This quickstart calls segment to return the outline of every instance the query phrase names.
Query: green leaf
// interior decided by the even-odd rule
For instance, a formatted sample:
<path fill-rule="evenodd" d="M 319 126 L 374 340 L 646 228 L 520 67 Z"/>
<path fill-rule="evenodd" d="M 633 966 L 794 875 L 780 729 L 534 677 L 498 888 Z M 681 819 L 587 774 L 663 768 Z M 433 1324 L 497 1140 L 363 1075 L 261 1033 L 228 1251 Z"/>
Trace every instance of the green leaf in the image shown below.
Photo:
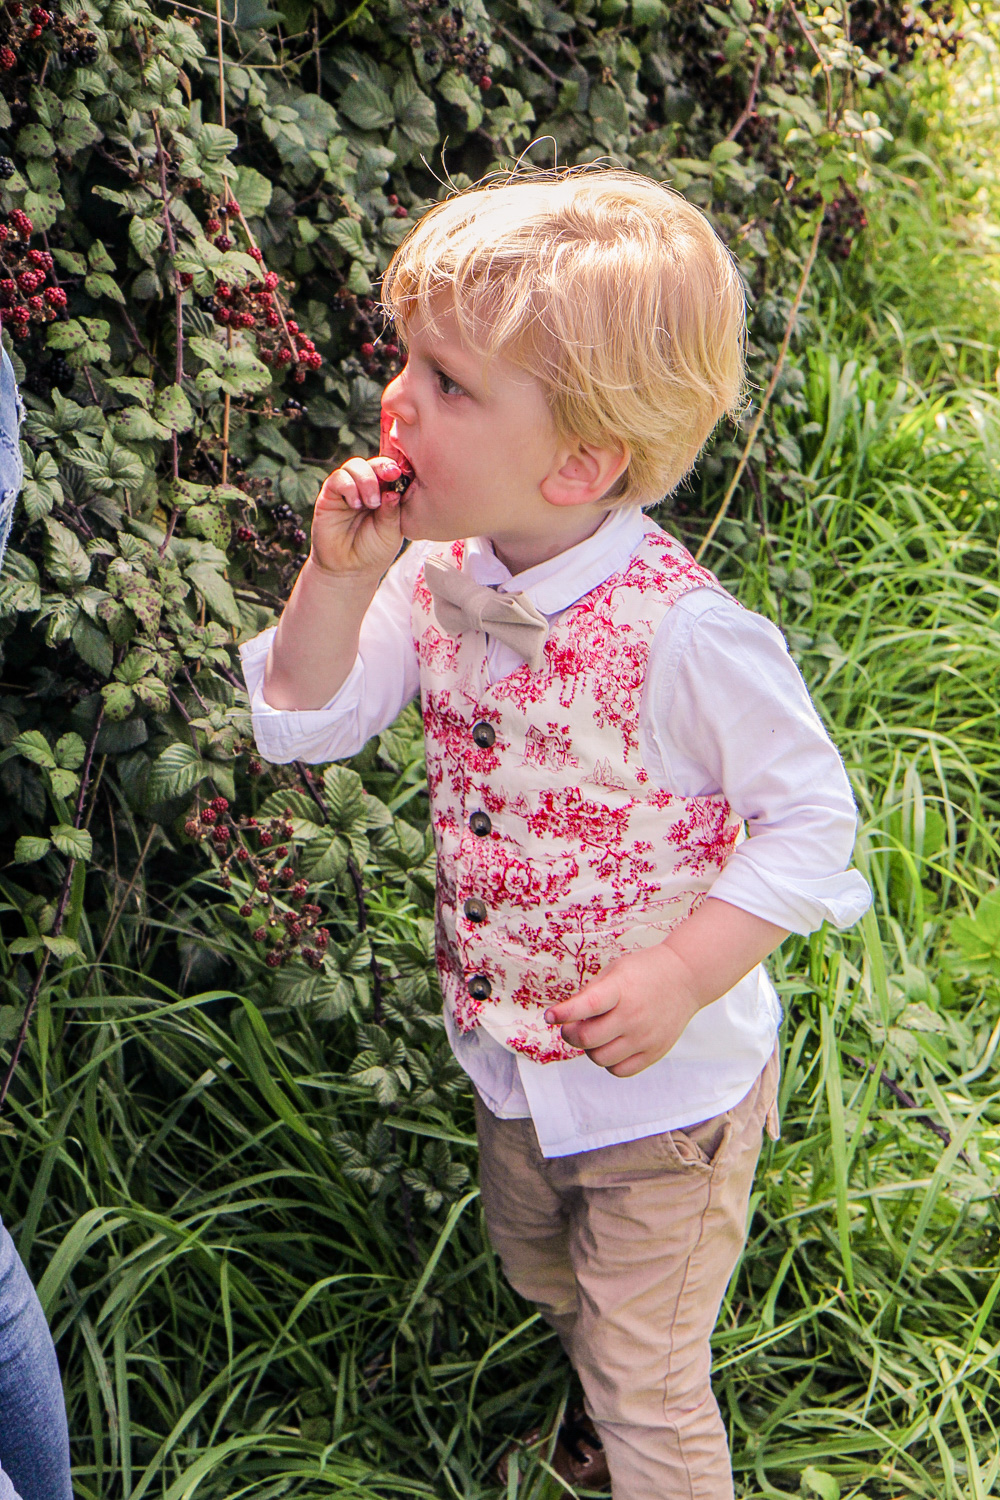
<path fill-rule="evenodd" d="M 17 839 L 15 846 L 14 857 L 16 863 L 33 863 L 43 858 L 51 846 L 50 838 L 28 835 L 23 835 Z"/>
<path fill-rule="evenodd" d="M 102 241 L 98 239 L 93 242 L 87 253 L 87 261 L 92 272 L 99 273 L 115 273 L 116 269 L 115 262 L 107 251 Z"/>
<path fill-rule="evenodd" d="M 163 223 L 153 218 L 145 218 L 134 214 L 129 227 L 129 239 L 140 258 L 152 263 L 156 251 L 162 242 L 164 231 Z"/>
<path fill-rule="evenodd" d="M 79 945 L 73 938 L 66 936 L 46 936 L 42 938 L 43 944 L 55 958 L 61 960 L 80 955 L 82 951 Z"/>
<path fill-rule="evenodd" d="M 178 742 L 167 747 L 152 764 L 148 786 L 148 796 L 154 802 L 179 797 L 185 794 L 214 771 L 211 763 L 204 761 L 191 744 Z"/>
<path fill-rule="evenodd" d="M 153 440 L 165 440 L 170 437 L 169 429 L 156 420 L 140 406 L 134 405 L 112 415 L 109 419 L 109 426 L 116 440 L 123 442 L 141 442 Z"/>
<path fill-rule="evenodd" d="M 79 540 L 71 530 L 50 516 L 45 521 L 47 537 L 45 547 L 46 564 L 50 576 L 58 583 L 71 588 L 87 581 L 91 571 L 91 562 Z"/>
<path fill-rule="evenodd" d="M 225 624 L 241 627 L 241 619 L 238 606 L 230 584 L 210 562 L 197 562 L 187 567 L 186 574 L 213 614 Z"/>
<path fill-rule="evenodd" d="M 35 953 L 41 950 L 43 946 L 41 938 L 23 937 L 14 940 L 8 944 L 8 952 L 15 955 Z"/>
<path fill-rule="evenodd" d="M 17 138 L 17 150 L 23 156 L 49 158 L 56 154 L 56 146 L 52 133 L 42 124 L 31 124 L 21 129 Z"/>
<path fill-rule="evenodd" d="M 33 522 L 49 514 L 53 507 L 62 502 L 63 494 L 58 475 L 58 467 L 51 453 L 44 451 L 32 455 L 29 449 L 29 456 L 25 465 L 25 478 L 22 497 L 28 519 Z"/>
<path fill-rule="evenodd" d="M 119 722 L 128 718 L 135 706 L 135 698 L 131 689 L 126 684 L 118 682 L 111 682 L 102 687 L 101 692 L 107 718 L 113 722 Z"/>
<path fill-rule="evenodd" d="M 194 414 L 187 397 L 179 385 L 172 384 L 162 389 L 157 396 L 154 409 L 156 421 L 172 433 L 183 433 L 192 427 L 194 420 Z"/>
<path fill-rule="evenodd" d="M 85 289 L 88 295 L 96 300 L 102 296 L 106 296 L 123 305 L 126 300 L 123 291 L 113 276 L 105 273 L 95 273 L 87 276 L 84 283 Z"/>
<path fill-rule="evenodd" d="M 801 1480 L 801 1488 L 804 1495 L 818 1497 L 818 1500 L 840 1500 L 841 1491 L 840 1486 L 836 1479 L 826 1471 L 809 1465 L 802 1473 Z"/>
<path fill-rule="evenodd" d="M 379 86 L 366 77 L 359 77 L 352 81 L 342 95 L 339 102 L 340 109 L 359 128 L 366 131 L 386 129 L 395 123 L 395 113 L 392 100 Z"/>
<path fill-rule="evenodd" d="M 376 260 L 374 251 L 365 241 L 362 226 L 356 219 L 346 217 L 338 220 L 329 226 L 328 233 L 350 256 L 361 262 L 369 269 L 375 268 Z"/>
<path fill-rule="evenodd" d="M 214 504 L 203 504 L 191 507 L 186 514 L 187 529 L 194 534 L 203 538 L 223 550 L 227 548 L 231 539 L 232 525 L 226 510 Z"/>
<path fill-rule="evenodd" d="M 75 770 L 82 766 L 86 753 L 86 747 L 82 738 L 74 732 L 70 732 L 61 736 L 54 748 L 55 758 L 62 769 Z"/>
<path fill-rule="evenodd" d="M 49 772 L 49 776 L 54 796 L 65 800 L 71 797 L 77 792 L 79 785 L 79 778 L 71 771 L 57 769 Z"/>
<path fill-rule="evenodd" d="M 393 102 L 396 124 L 401 133 L 416 147 L 429 148 L 437 143 L 439 136 L 436 114 L 433 102 L 419 87 L 412 75 L 404 75 L 397 83 L 393 91 Z"/>
<path fill-rule="evenodd" d="M 92 857 L 92 837 L 88 830 L 75 828 L 72 824 L 64 823 L 55 826 L 50 830 L 52 841 L 59 851 L 69 857 L 88 860 Z"/>
<path fill-rule="evenodd" d="M 39 730 L 29 730 L 18 735 L 13 741 L 12 748 L 28 760 L 48 770 L 57 769 L 57 762 L 52 750 L 44 736 Z"/>
<path fill-rule="evenodd" d="M 269 179 L 252 167 L 241 165 L 238 170 L 236 189 L 236 196 L 245 216 L 258 215 L 270 206 L 272 195 L 272 185 Z"/>
<path fill-rule="evenodd" d="M 358 773 L 346 767 L 334 765 L 328 768 L 324 776 L 324 797 L 331 826 L 344 833 L 362 831 L 366 825 L 366 802 L 362 780 Z"/>

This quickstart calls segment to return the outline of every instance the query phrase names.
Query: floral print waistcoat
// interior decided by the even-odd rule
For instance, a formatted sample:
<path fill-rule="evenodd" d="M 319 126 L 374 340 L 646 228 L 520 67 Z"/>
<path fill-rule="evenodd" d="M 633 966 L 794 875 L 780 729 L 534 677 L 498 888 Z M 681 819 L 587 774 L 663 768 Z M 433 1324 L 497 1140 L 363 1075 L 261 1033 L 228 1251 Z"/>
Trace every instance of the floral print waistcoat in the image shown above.
<path fill-rule="evenodd" d="M 544 1064 L 579 1056 L 543 1018 L 544 1008 L 573 994 L 622 952 L 656 944 L 698 905 L 732 852 L 743 826 L 721 794 L 685 798 L 653 786 L 639 756 L 639 716 L 650 645 L 667 610 L 688 591 L 722 587 L 679 543 L 652 523 L 627 565 L 553 619 L 541 670 L 524 665 L 491 685 L 487 679 L 485 635 L 469 630 L 454 638 L 440 631 L 421 567 L 413 597 L 413 633 L 418 653 L 431 804 L 438 859 L 436 929 L 437 964 L 446 1005 L 461 1033 L 481 1026 L 506 1047 Z M 465 543 L 435 546 L 431 553 L 462 566 Z"/>

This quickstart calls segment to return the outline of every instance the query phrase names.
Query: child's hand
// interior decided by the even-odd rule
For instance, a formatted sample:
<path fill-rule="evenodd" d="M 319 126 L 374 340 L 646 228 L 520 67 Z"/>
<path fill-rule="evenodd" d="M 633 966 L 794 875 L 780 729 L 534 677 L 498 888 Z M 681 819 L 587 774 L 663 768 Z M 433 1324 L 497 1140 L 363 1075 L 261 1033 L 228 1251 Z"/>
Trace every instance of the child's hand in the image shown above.
<path fill-rule="evenodd" d="M 325 572 L 341 577 L 354 574 L 381 577 L 398 552 L 402 542 L 399 511 L 401 496 L 391 487 L 403 477 L 404 469 L 388 456 L 369 459 L 352 458 L 328 476 L 316 501 L 312 525 L 311 561 Z"/>
<path fill-rule="evenodd" d="M 686 964 L 663 943 L 657 946 L 634 951 L 612 961 L 599 977 L 573 996 L 545 1011 L 545 1021 L 561 1026 L 565 1042 L 585 1050 L 590 1059 L 620 1078 L 631 1077 L 652 1065 L 670 1051 L 702 1004 Z"/>
<path fill-rule="evenodd" d="M 618 1077 L 631 1077 L 660 1060 L 675 1045 L 695 1013 L 725 994 L 783 941 L 788 932 L 721 899 L 708 898 L 658 945 L 633 951 L 611 962 L 598 978 L 569 999 L 546 1010 L 545 1020 L 562 1027 L 565 1041 L 585 1050 L 592 1060 Z"/>

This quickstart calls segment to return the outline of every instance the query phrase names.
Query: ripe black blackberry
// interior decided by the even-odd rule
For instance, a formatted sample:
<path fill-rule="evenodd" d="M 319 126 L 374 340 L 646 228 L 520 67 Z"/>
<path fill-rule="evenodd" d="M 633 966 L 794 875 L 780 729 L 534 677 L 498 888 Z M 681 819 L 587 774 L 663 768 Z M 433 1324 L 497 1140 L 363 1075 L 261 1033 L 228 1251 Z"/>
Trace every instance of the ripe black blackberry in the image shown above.
<path fill-rule="evenodd" d="M 15 166 L 12 160 L 5 156 L 0 156 L 0 180 L 7 180 L 14 174 Z"/>

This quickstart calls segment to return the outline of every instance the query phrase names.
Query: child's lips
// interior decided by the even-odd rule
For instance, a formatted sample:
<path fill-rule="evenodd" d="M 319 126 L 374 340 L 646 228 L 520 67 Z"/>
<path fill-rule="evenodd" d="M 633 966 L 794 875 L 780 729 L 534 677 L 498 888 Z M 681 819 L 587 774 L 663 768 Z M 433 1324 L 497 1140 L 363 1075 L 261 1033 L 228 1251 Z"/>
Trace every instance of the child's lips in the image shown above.
<path fill-rule="evenodd" d="M 401 494 L 405 492 L 416 476 L 410 459 L 392 434 L 393 419 L 383 411 L 381 415 L 380 428 L 380 456 L 388 457 L 395 462 L 402 471 L 401 478 L 389 487 Z"/>

